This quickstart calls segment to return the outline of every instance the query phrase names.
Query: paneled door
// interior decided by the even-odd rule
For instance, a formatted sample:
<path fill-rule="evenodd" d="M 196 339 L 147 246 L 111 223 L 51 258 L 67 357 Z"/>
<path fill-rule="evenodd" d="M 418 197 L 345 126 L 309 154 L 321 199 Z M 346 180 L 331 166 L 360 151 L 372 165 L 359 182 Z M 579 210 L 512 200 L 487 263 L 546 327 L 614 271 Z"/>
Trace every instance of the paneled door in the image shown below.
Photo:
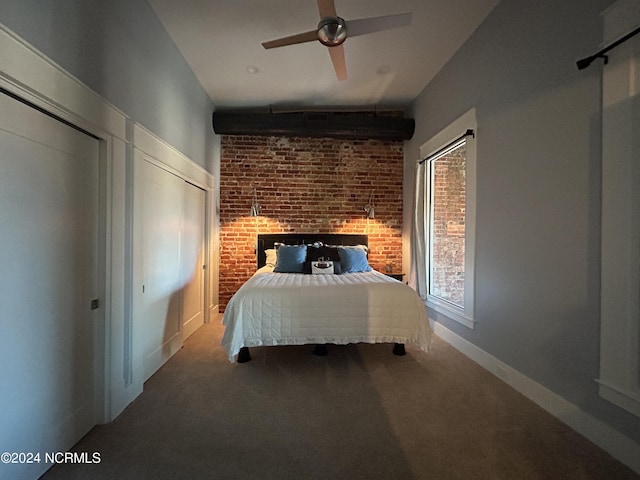
<path fill-rule="evenodd" d="M 0 478 L 36 478 L 52 465 L 46 463 L 45 452 L 66 451 L 97 423 L 96 369 L 100 368 L 96 353 L 97 311 L 92 309 L 92 299 L 97 298 L 98 238 L 99 141 L 0 92 L 0 437 L 0 452 L 27 452 L 40 455 L 39 459 L 17 458 L 21 463 L 0 464 Z"/>
<path fill-rule="evenodd" d="M 184 181 L 175 175 L 138 157 L 135 164 L 136 186 L 136 208 L 134 212 L 134 220 L 138 232 L 134 241 L 134 254 L 141 277 L 134 281 L 137 301 L 134 308 L 134 327 L 136 343 L 135 349 L 143 355 L 144 380 L 148 379 L 159 368 L 181 347 L 182 343 L 180 332 L 181 328 L 182 290 L 180 265 L 182 216 L 182 201 Z"/>
<path fill-rule="evenodd" d="M 183 341 L 204 324 L 204 314 L 205 302 L 204 298 L 205 250 L 205 208 L 206 196 L 205 191 L 194 185 L 185 182 L 181 244 L 181 269 L 184 280 L 182 311 L 182 320 L 183 324 L 182 333 Z"/>
<path fill-rule="evenodd" d="M 206 192 L 173 173 L 145 159 L 142 153 L 138 151 L 135 161 L 135 198 L 134 221 L 136 230 L 134 241 L 134 289 L 134 349 L 142 355 L 143 378 L 147 379 L 181 348 L 183 340 L 204 323 L 204 292 L 205 222 Z"/>

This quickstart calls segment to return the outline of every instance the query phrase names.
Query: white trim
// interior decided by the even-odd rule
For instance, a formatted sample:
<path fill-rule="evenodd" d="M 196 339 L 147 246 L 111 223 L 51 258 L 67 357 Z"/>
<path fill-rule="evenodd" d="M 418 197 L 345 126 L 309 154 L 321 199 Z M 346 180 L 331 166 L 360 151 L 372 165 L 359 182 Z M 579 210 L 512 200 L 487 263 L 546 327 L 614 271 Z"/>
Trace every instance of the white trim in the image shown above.
<path fill-rule="evenodd" d="M 6 27 L 0 22 L 0 87 L 85 130 L 101 140 L 101 212 L 100 225 L 102 237 L 100 261 L 102 265 L 100 298 L 103 318 L 96 351 L 102 353 L 97 362 L 105 362 L 99 375 L 102 389 L 98 403 L 101 408 L 99 423 L 114 420 L 143 390 L 143 374 L 136 370 L 132 340 L 132 264 L 133 150 L 129 147 L 132 135 L 138 150 L 146 154 L 146 158 L 206 191 L 209 197 L 208 206 L 207 247 L 211 277 L 205 292 L 206 299 L 205 322 L 213 310 L 217 309 L 217 296 L 210 295 L 216 280 L 212 271 L 215 231 L 214 177 L 203 168 L 140 125 L 131 126 L 131 121 L 125 114 Z"/>
<path fill-rule="evenodd" d="M 97 376 L 100 380 L 98 423 L 112 421 L 141 391 L 141 384 L 132 386 L 126 382 L 124 372 L 129 367 L 124 364 L 127 358 L 122 333 L 130 319 L 130 304 L 127 300 L 127 284 L 122 281 L 127 271 L 126 260 L 128 245 L 126 238 L 127 207 L 125 198 L 128 154 L 127 131 L 129 120 L 127 116 L 77 79 L 0 23 L 0 86 L 39 107 L 91 133 L 101 140 L 101 216 L 100 220 L 101 244 L 101 272 L 99 297 L 101 301 L 102 321 L 98 335 L 96 351 L 100 354 Z"/>
<path fill-rule="evenodd" d="M 214 176 L 191 159 L 139 124 L 135 123 L 133 129 L 134 158 L 142 159 L 163 169 L 197 186 L 206 192 L 205 206 L 206 210 L 205 235 L 205 247 L 206 268 L 210 273 L 206 274 L 204 283 L 205 287 L 204 298 L 205 323 L 209 323 L 212 312 L 217 312 L 218 304 L 217 294 L 213 291 L 217 286 L 217 279 L 211 276 L 218 270 L 213 268 L 214 264 L 213 256 L 217 251 L 214 244 L 215 234 L 215 223 L 214 218 L 217 214 L 215 207 L 215 196 L 214 192 L 215 180 Z"/>
<path fill-rule="evenodd" d="M 214 176 L 188 157 L 138 123 L 133 124 L 133 188 L 135 193 L 144 189 L 140 184 L 139 170 L 144 161 L 204 190 L 205 194 L 205 267 L 203 301 L 204 322 L 209 323 L 213 313 L 217 313 L 217 296 L 213 293 L 217 282 L 209 273 L 213 270 L 213 255 L 215 251 L 213 241 L 215 237 L 214 224 L 215 211 Z M 171 351 L 165 358 L 166 352 L 160 348 L 144 360 L 140 347 L 134 343 L 132 364 L 134 378 L 144 380 L 151 366 L 161 365 L 180 348 L 184 339 L 181 325 L 179 333 L 166 342 Z M 134 231 L 132 245 L 134 259 L 132 263 L 132 284 L 137 288 L 132 288 L 132 314 L 137 319 L 141 318 L 140 300 L 135 300 L 140 291 L 137 287 L 142 277 L 141 264 L 137 259 L 140 247 L 138 243 L 142 237 L 140 231 Z M 134 193 L 133 216 L 141 210 Z M 136 334 L 132 332 L 133 343 L 136 341 Z M 137 224 L 134 228 L 141 228 L 141 224 Z"/>
<path fill-rule="evenodd" d="M 601 267 L 601 309 L 599 393 L 606 400 L 635 415 L 640 417 L 640 300 L 637 295 L 640 288 L 640 220 L 637 215 L 637 208 L 640 203 L 640 192 L 637 187 L 640 176 L 639 140 L 637 136 L 640 89 L 640 37 L 636 37 L 608 52 L 609 61 L 602 71 L 602 180 Z M 620 0 L 604 12 L 605 36 L 618 36 L 640 24 L 640 4 L 636 1 Z"/>
<path fill-rule="evenodd" d="M 621 407 L 639 417 L 640 417 L 640 398 L 637 393 L 626 390 L 622 390 L 618 387 L 614 385 L 610 385 L 601 380 L 596 380 L 599 384 L 599 395 L 609 401 Z"/>
<path fill-rule="evenodd" d="M 107 102 L 96 93 L 12 32 L 0 23 L 0 65 L 2 69 L 0 76 L 3 87 L 49 111 L 53 111 L 62 118 L 92 133 L 106 133 L 126 140 L 126 115 Z"/>
<path fill-rule="evenodd" d="M 475 329 L 475 320 L 471 317 L 465 314 L 464 309 L 461 308 L 440 299 L 434 296 L 428 295 L 426 303 L 427 306 L 435 311 L 435 320 L 439 321 L 440 314 L 447 318 L 452 319 L 471 329 Z"/>
<path fill-rule="evenodd" d="M 475 310 L 475 256 L 476 242 L 475 238 L 476 230 L 476 185 L 477 157 L 475 136 L 467 136 L 466 141 L 466 174 L 465 237 L 465 275 L 464 308 L 459 308 L 427 293 L 427 300 L 426 305 L 434 310 L 438 314 L 457 322 L 471 329 L 475 328 L 474 314 Z M 454 139 L 470 129 L 477 133 L 477 125 L 475 108 L 472 108 L 420 146 L 420 158 L 426 158 L 448 144 Z M 429 185 L 426 184 L 425 196 L 429 196 Z"/>
<path fill-rule="evenodd" d="M 111 285 L 110 293 L 105 302 L 105 308 L 109 309 L 111 321 L 106 325 L 107 340 L 106 365 L 107 404 L 103 421 L 108 422 L 116 418 L 142 391 L 143 382 L 132 377 L 132 317 L 130 295 L 131 284 L 130 277 L 130 267 L 127 261 L 130 251 L 130 231 L 132 226 L 128 224 L 131 193 L 127 184 L 128 170 L 128 143 L 116 138 L 111 138 L 109 142 L 110 153 L 109 157 L 110 161 L 106 180 L 109 184 L 109 189 L 111 200 L 108 211 L 107 220 L 109 227 L 110 248 L 107 252 L 108 257 L 107 268 L 107 283 Z"/>
<path fill-rule="evenodd" d="M 620 461 L 636 472 L 640 474 L 640 446 L 624 435 L 579 408 L 540 384 L 502 362 L 488 353 L 459 336 L 436 321 L 434 327 L 434 333 L 462 353 L 529 399 Z"/>
<path fill-rule="evenodd" d="M 603 21 L 603 45 L 611 43 L 617 40 L 635 29 L 639 25 L 638 20 L 640 17 L 640 2 L 637 0 L 619 0 L 604 11 L 602 15 Z"/>
<path fill-rule="evenodd" d="M 421 158 L 426 158 L 451 142 L 451 140 L 459 136 L 468 129 L 476 130 L 476 113 L 474 107 L 455 120 L 449 125 L 443 129 L 426 142 L 420 146 L 420 154 Z"/>
<path fill-rule="evenodd" d="M 173 147 L 138 123 L 135 123 L 133 129 L 133 147 L 145 153 L 146 160 L 159 166 L 182 178 L 187 180 L 205 190 L 212 190 L 214 185 L 214 177 L 202 167 Z"/>

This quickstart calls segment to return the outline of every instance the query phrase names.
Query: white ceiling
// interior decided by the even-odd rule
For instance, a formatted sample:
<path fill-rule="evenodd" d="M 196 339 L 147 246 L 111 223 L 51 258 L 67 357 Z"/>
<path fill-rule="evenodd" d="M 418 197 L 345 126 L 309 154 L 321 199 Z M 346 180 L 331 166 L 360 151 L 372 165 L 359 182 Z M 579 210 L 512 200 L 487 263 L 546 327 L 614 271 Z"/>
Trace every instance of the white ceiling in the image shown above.
<path fill-rule="evenodd" d="M 315 29 L 320 18 L 315 0 L 148 0 L 217 108 L 240 107 L 270 107 L 275 110 L 316 107 L 404 107 L 414 99 L 472 33 L 500 0 L 335 0 L 337 14 L 346 20 L 412 12 L 411 26 L 347 39 L 344 45 L 348 76 L 346 81 L 337 81 L 326 46 L 313 42 L 267 50 L 263 49 L 261 42 Z"/>

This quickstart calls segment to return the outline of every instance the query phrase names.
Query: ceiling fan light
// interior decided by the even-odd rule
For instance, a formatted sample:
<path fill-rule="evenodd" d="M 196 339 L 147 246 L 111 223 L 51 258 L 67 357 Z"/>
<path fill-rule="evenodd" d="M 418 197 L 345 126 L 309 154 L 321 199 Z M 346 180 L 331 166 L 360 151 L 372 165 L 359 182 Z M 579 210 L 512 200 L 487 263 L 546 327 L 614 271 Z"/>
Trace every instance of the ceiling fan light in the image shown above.
<path fill-rule="evenodd" d="M 341 17 L 328 17 L 320 21 L 318 25 L 317 34 L 319 41 L 324 45 L 329 47 L 341 45 L 346 40 L 347 36 L 346 22 Z"/>

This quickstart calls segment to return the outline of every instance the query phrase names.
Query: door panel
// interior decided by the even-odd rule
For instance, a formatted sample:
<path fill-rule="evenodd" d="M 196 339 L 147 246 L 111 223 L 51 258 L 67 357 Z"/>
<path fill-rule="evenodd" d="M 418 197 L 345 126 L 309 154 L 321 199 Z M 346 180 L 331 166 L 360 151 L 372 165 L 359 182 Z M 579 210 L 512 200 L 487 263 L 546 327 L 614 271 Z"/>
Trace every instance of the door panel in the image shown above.
<path fill-rule="evenodd" d="M 184 281 L 182 309 L 182 317 L 183 327 L 182 336 L 183 340 L 196 331 L 204 322 L 204 288 L 205 240 L 205 206 L 206 196 L 203 190 L 189 183 L 185 183 L 181 247 L 181 268 Z"/>
<path fill-rule="evenodd" d="M 97 255 L 99 142 L 5 95 L 0 94 L 0 241 L 0 382 L 0 452 L 31 452 L 66 451 L 96 424 L 96 375 L 95 340 L 97 313 L 90 309 L 90 300 L 97 297 Z M 42 464 L 4 465 L 11 478 L 35 478 L 48 467 Z"/>
<path fill-rule="evenodd" d="M 180 278 L 180 238 L 182 207 L 182 192 L 184 181 L 172 174 L 141 159 L 137 166 L 141 171 L 137 193 L 142 196 L 141 215 L 142 231 L 138 240 L 143 248 L 135 250 L 142 258 L 142 286 L 141 309 L 137 312 L 136 317 L 141 333 L 139 337 L 144 358 L 144 378 L 148 378 L 181 347 L 180 330 L 180 319 L 182 296 Z"/>
<path fill-rule="evenodd" d="M 134 349 L 141 357 L 143 377 L 147 379 L 181 348 L 184 339 L 204 323 L 204 271 L 205 203 L 206 195 L 204 191 L 145 159 L 142 153 L 138 152 L 135 159 L 135 204 L 134 219 L 136 232 L 134 240 L 134 284 L 137 292 L 134 296 Z"/>

